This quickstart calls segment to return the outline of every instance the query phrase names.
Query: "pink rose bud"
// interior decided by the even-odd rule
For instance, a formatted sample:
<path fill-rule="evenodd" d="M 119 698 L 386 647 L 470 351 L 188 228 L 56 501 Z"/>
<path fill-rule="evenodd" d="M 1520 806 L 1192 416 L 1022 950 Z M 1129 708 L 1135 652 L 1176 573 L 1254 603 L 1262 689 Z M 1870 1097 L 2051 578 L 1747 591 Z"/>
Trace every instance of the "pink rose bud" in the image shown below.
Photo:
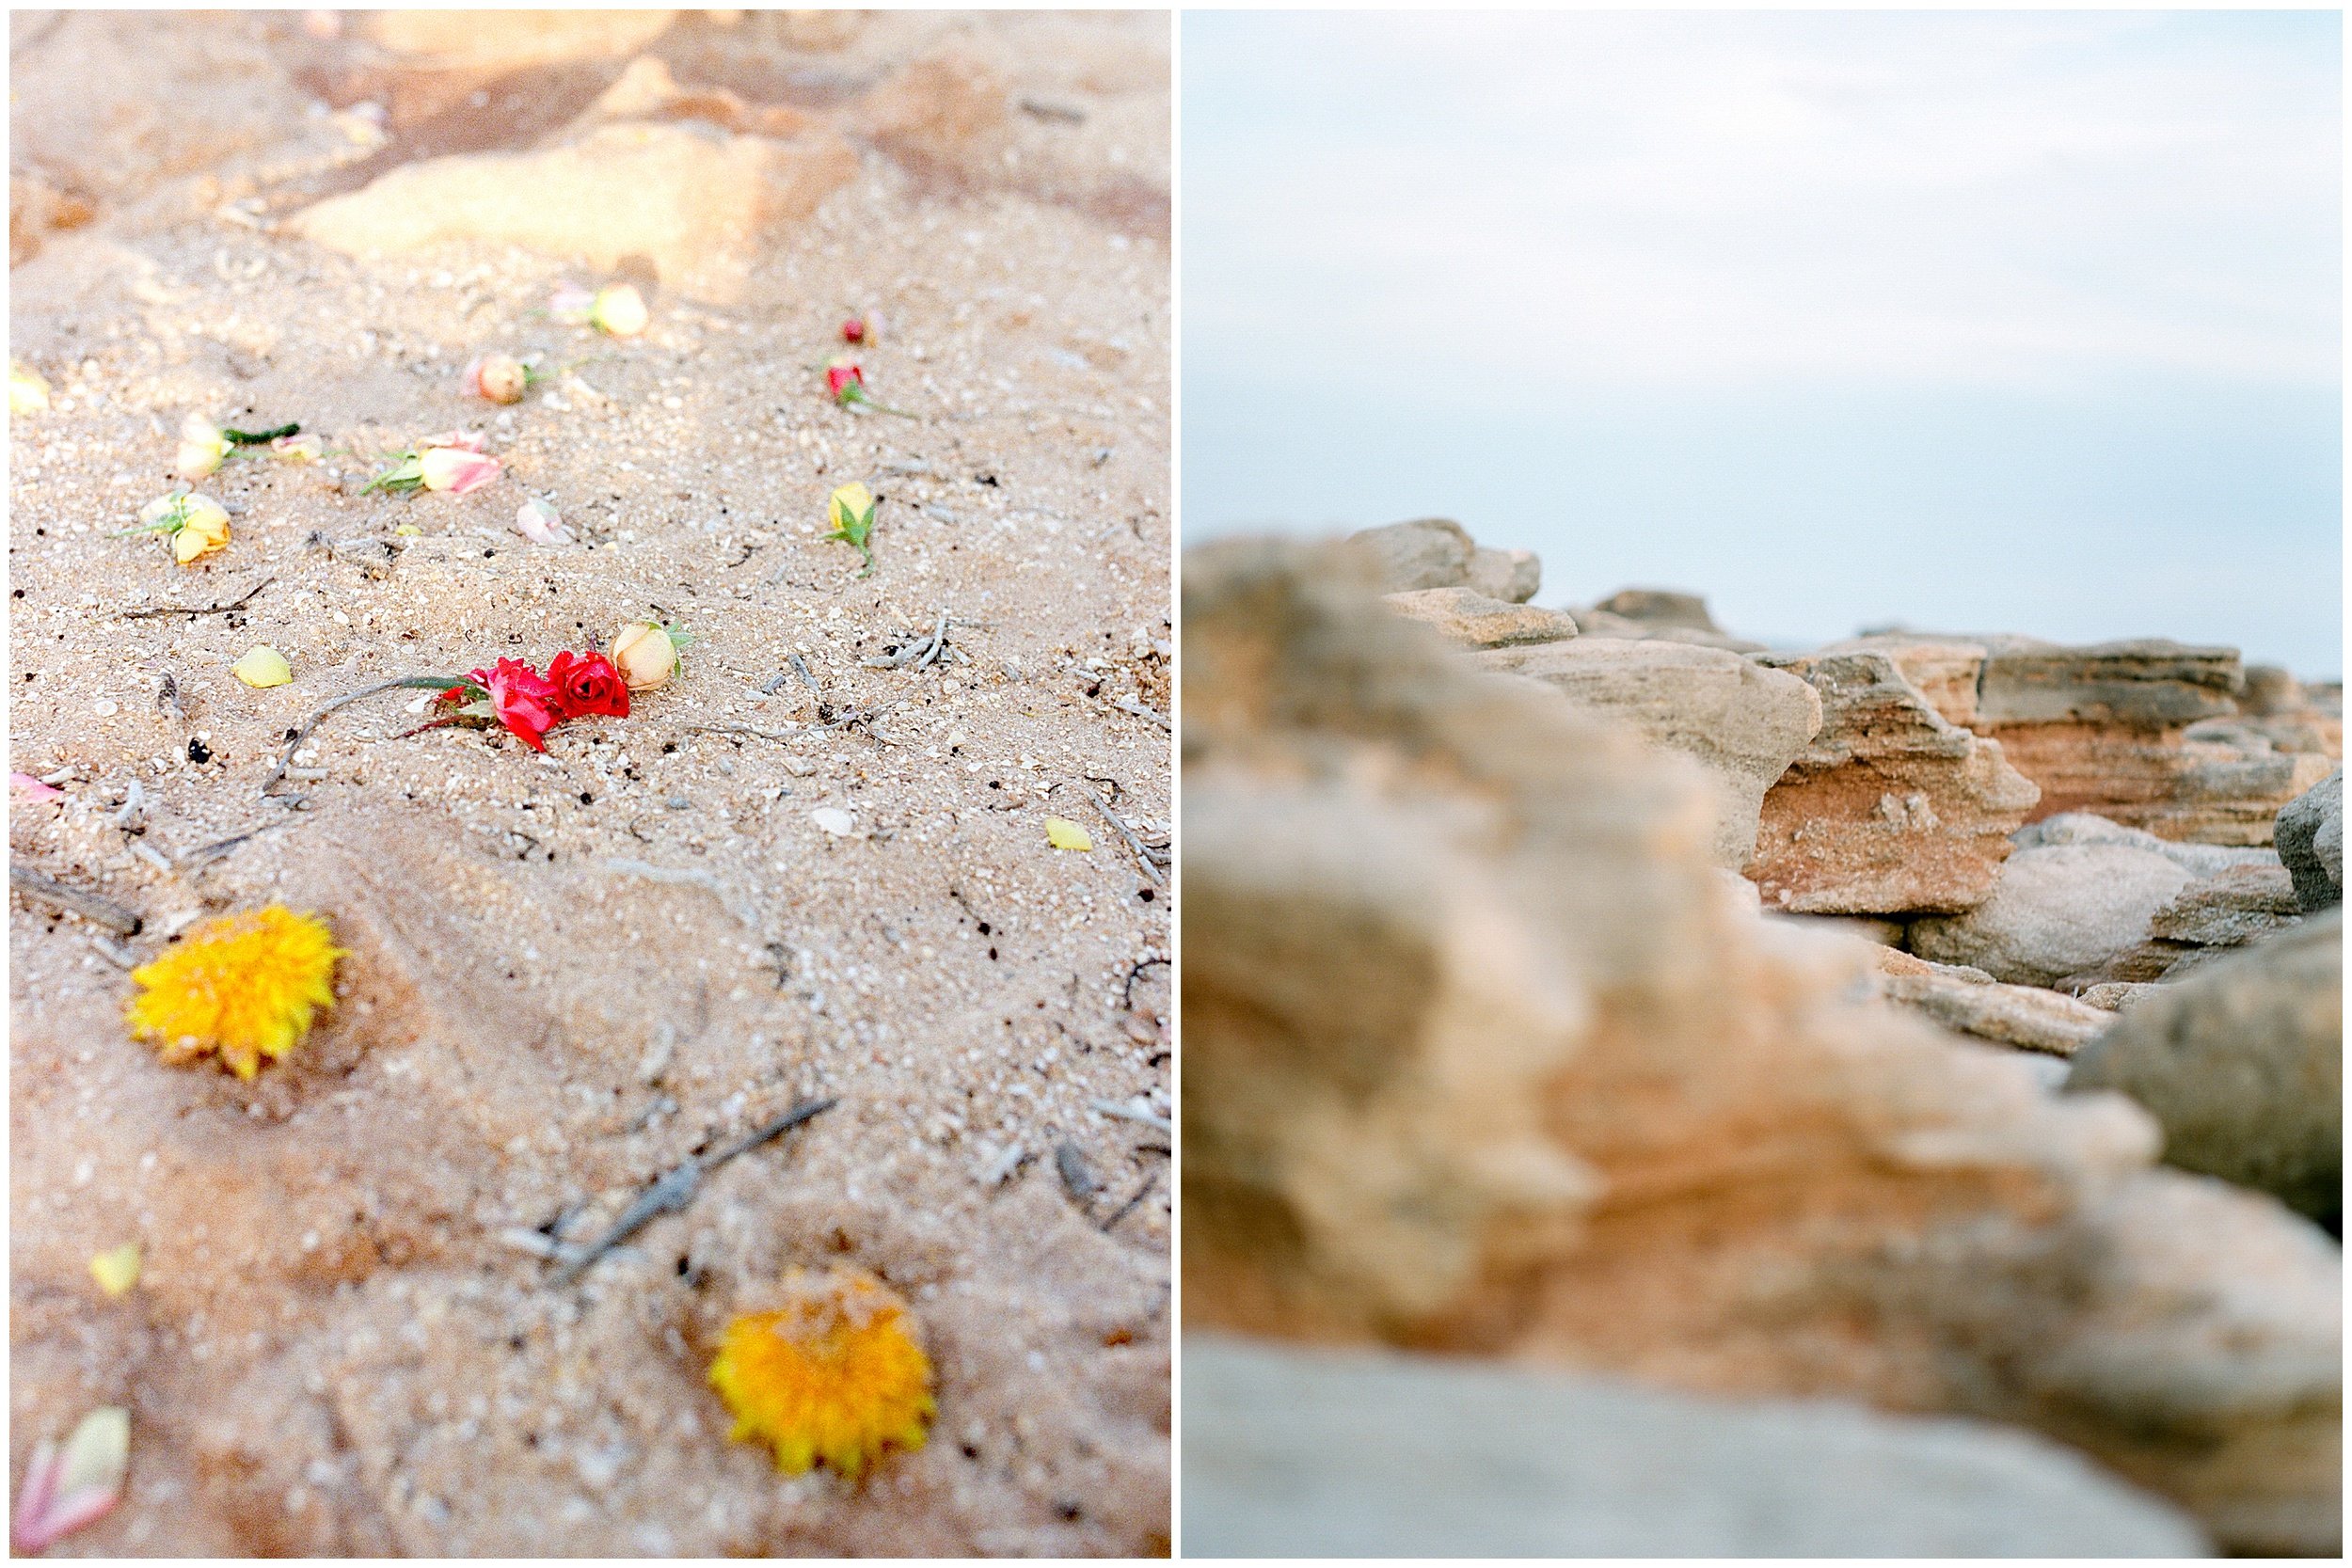
<path fill-rule="evenodd" d="M 501 467 L 498 459 L 462 447 L 434 447 L 421 453 L 421 482 L 424 489 L 462 496 L 486 485 L 498 476 Z"/>
<path fill-rule="evenodd" d="M 514 521 L 516 531 L 533 543 L 545 546 L 565 545 L 573 542 L 574 535 L 553 506 L 542 499 L 533 497 L 526 499 L 518 510 Z"/>
<path fill-rule="evenodd" d="M 859 344 L 866 341 L 868 335 L 868 325 L 864 318 L 852 317 L 844 322 L 841 328 L 841 335 L 844 341 L 852 344 Z"/>
<path fill-rule="evenodd" d="M 551 296 L 548 312 L 556 322 L 565 325 L 586 325 L 596 297 L 593 292 L 578 285 L 566 283 L 559 286 Z"/>
<path fill-rule="evenodd" d="M 527 366 L 510 356 L 493 353 L 478 357 L 468 366 L 463 378 L 464 388 L 470 394 L 495 404 L 511 404 L 522 401 L 531 383 L 532 373 Z"/>

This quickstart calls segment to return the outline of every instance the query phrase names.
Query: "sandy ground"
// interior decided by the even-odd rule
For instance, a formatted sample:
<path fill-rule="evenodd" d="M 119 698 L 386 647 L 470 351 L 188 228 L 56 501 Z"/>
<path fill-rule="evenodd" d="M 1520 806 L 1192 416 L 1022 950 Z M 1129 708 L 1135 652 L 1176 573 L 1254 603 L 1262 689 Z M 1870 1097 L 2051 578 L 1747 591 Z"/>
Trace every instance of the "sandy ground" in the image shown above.
<path fill-rule="evenodd" d="M 100 1402 L 133 1411 L 132 1481 L 122 1508 L 57 1548 L 74 1554 L 1152 1553 L 1168 1544 L 1169 1206 L 1166 1140 L 1092 1102 L 1168 1110 L 1168 900 L 1088 795 L 1166 843 L 1169 762 L 1169 699 L 1166 17 L 718 16 L 539 40 L 513 21 L 433 54 L 396 29 L 310 36 L 294 14 L 13 16 L 12 353 L 51 381 L 53 408 L 10 421 L 10 766 L 58 782 L 64 800 L 11 800 L 13 859 L 138 911 L 145 927 L 117 943 L 78 917 L 11 899 L 11 1465 Z M 649 53 L 752 103 L 787 103 L 850 139 L 855 173 L 724 277 L 646 277 L 652 329 L 618 343 L 533 315 L 558 281 L 605 277 L 501 244 L 357 260 L 285 233 L 283 216 L 414 157 L 537 139 Z M 720 1329 L 787 1266 L 847 1260 L 882 1274 L 914 1302 L 940 1377 L 933 1440 L 856 1486 L 824 1474 L 786 1481 L 728 1424 L 703 1379 Z M 294 1060 L 248 1086 L 214 1069 L 166 1069 L 120 1025 L 128 974 L 193 917 L 277 899 L 323 912 L 348 948 L 338 1007 Z M 405 692 L 341 711 L 304 744 L 294 783 L 263 795 L 287 733 L 325 702 L 375 681 L 552 652 L 660 612 L 697 632 L 682 677 L 623 720 L 576 721 L 538 758 L 501 735 L 415 726 Z M 202 485 L 235 515 L 231 546 L 187 570 L 152 541 L 107 537 L 169 484 L 176 426 L 190 409 L 233 424 L 298 420 L 343 452 L 312 468 L 238 459 Z M 739 1161 L 569 1290 L 513 1233 L 594 1234 L 663 1170 L 819 1092 L 839 1107 Z M 860 105 L 927 80 L 905 68 L 952 45 L 998 62 L 1015 109 L 971 142 L 861 135 Z M 487 433 L 507 474 L 469 498 L 360 496 L 377 453 L 462 423 Z M 855 419 L 829 404 L 817 370 L 856 309 L 887 319 L 865 363 L 877 395 L 920 417 Z M 458 368 L 486 347 L 588 362 L 509 412 L 460 397 Z M 883 494 L 873 576 L 822 532 L 827 492 L 855 477 Z M 967 662 L 916 672 L 865 667 L 946 607 Z M 566 548 L 530 546 L 508 524 L 525 493 L 550 497 L 583 537 Z M 106 1301 L 87 1259 L 127 1239 L 147 1249 L 140 1288 Z M 257 642 L 288 657 L 293 685 L 250 691 L 228 666 Z M 390 145 L 373 150 L 326 112 L 371 100 L 389 109 Z M 1091 853 L 1047 847 L 1048 811 L 1089 826 Z M 266 582 L 237 612 L 126 619 L 124 610 L 228 602 Z"/>

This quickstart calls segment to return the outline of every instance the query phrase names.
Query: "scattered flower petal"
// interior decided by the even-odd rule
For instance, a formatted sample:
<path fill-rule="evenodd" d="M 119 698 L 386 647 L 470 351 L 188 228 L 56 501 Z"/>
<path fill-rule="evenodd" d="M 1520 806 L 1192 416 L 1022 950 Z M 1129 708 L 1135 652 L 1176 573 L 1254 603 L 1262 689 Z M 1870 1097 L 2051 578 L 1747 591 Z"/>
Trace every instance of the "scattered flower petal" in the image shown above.
<path fill-rule="evenodd" d="M 9 372 L 9 413 L 17 415 L 46 411 L 50 405 L 51 388 L 45 378 L 18 361 L 11 358 Z"/>
<path fill-rule="evenodd" d="M 596 294 L 587 315 L 588 324 L 610 336 L 630 337 L 643 333 L 649 322 L 649 311 L 641 294 L 633 286 L 627 284 L 609 285 Z"/>
<path fill-rule="evenodd" d="M 64 799 L 64 792 L 28 774 L 19 771 L 12 771 L 9 776 L 10 786 L 18 792 L 38 799 Z"/>
<path fill-rule="evenodd" d="M 38 1443 L 22 1487 L 11 1538 L 18 1550 L 40 1553 L 65 1536 L 101 1518 L 119 1501 L 127 1470 L 130 1414 L 123 1407 L 108 1406 L 90 1412 L 76 1427 L 61 1452 L 51 1440 Z"/>
<path fill-rule="evenodd" d="M 596 297 L 594 292 L 576 284 L 565 283 L 557 287 L 550 298 L 548 311 L 553 319 L 564 325 L 586 325 Z"/>
<path fill-rule="evenodd" d="M 770 1445 L 781 1474 L 800 1474 L 821 1462 L 848 1478 L 858 1478 L 892 1446 L 913 1452 L 926 1442 L 928 1422 L 936 1413 L 930 1363 L 917 1342 L 906 1303 L 874 1275 L 860 1269 L 790 1270 L 784 1282 L 785 1303 L 780 1308 L 738 1316 L 729 1323 L 708 1378 L 736 1419 L 730 1437 Z"/>
<path fill-rule="evenodd" d="M 92 1257 L 89 1262 L 90 1273 L 103 1292 L 111 1298 L 119 1298 L 136 1286 L 142 1273 L 142 1251 L 137 1242 L 130 1242 Z"/>
<path fill-rule="evenodd" d="M 247 1082 L 255 1077 L 263 1059 L 279 1059 L 309 1032 L 317 1010 L 333 1005 L 331 979 L 337 960 L 345 956 L 322 920 L 274 904 L 254 911 L 212 919 L 131 976 L 142 990 L 126 1012 L 135 1037 L 157 1041 L 163 1061 L 177 1066 L 216 1051 L 223 1066 Z"/>
<path fill-rule="evenodd" d="M 1084 827 L 1073 821 L 1050 815 L 1045 817 L 1046 835 L 1050 846 L 1056 849 L 1088 851 L 1093 847 L 1091 837 Z"/>
<path fill-rule="evenodd" d="M 270 451 L 282 461 L 306 464 L 319 461 L 325 452 L 324 440 L 314 434 L 276 437 L 270 443 Z"/>
<path fill-rule="evenodd" d="M 257 645 L 233 664 L 230 669 L 239 680 L 250 688 L 261 689 L 288 684 L 294 679 L 289 663 L 278 651 L 265 645 Z"/>
<path fill-rule="evenodd" d="M 394 535 L 398 537 L 421 537 L 423 531 L 414 523 L 404 523 L 397 526 L 393 531 Z"/>
<path fill-rule="evenodd" d="M 568 545 L 574 541 L 574 535 L 552 504 L 541 499 L 533 497 L 525 499 L 513 520 L 516 531 L 533 543 L 544 546 Z"/>

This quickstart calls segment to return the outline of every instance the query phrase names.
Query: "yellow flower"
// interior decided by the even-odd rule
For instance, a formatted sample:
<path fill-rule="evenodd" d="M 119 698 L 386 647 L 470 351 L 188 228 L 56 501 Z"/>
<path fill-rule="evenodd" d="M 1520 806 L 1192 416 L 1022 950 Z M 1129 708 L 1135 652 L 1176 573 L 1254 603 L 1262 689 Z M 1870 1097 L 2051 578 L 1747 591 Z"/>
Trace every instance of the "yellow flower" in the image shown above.
<path fill-rule="evenodd" d="M 200 494 L 179 492 L 153 499 L 139 513 L 140 526 L 130 532 L 160 532 L 166 536 L 177 562 L 184 565 L 225 547 L 230 538 L 230 516 L 218 503 Z"/>
<path fill-rule="evenodd" d="M 92 1257 L 89 1262 L 90 1273 L 108 1297 L 120 1297 L 135 1286 L 142 1273 L 142 1253 L 138 1243 L 130 1242 Z"/>
<path fill-rule="evenodd" d="M 12 358 L 9 369 L 9 412 L 14 415 L 46 411 L 50 405 L 50 388 L 44 377 Z"/>
<path fill-rule="evenodd" d="M 322 920 L 276 905 L 211 921 L 132 975 L 142 990 L 126 1013 L 137 1037 L 159 1040 L 164 1061 L 179 1066 L 213 1051 L 243 1080 L 255 1078 L 262 1058 L 279 1059 L 308 1033 L 317 1009 L 333 1006 L 331 979 L 337 960 L 345 956 Z"/>
<path fill-rule="evenodd" d="M 914 1337 L 905 1302 L 871 1275 L 853 1269 L 790 1270 L 784 1281 L 786 1304 L 777 1309 L 739 1316 L 730 1323 L 708 1378 L 737 1419 L 730 1438 L 771 1444 L 780 1473 L 800 1474 L 820 1461 L 847 1477 L 856 1478 L 892 1444 L 910 1451 L 923 1447 L 928 1419 L 935 1414 L 930 1364 Z"/>
<path fill-rule="evenodd" d="M 208 476 L 218 469 L 230 451 L 231 443 L 220 428 L 200 414 L 191 413 L 183 420 L 176 459 L 176 469 L 182 477 L 192 481 Z"/>
<path fill-rule="evenodd" d="M 624 626 L 614 639 L 611 657 L 631 690 L 656 689 L 670 679 L 677 665 L 677 644 L 667 627 L 644 623 L 632 623 Z"/>
<path fill-rule="evenodd" d="M 596 328 L 614 337 L 629 337 L 644 332 L 649 321 L 649 311 L 642 296 L 634 287 L 627 284 L 614 284 L 598 291 L 589 308 L 587 320 Z"/>

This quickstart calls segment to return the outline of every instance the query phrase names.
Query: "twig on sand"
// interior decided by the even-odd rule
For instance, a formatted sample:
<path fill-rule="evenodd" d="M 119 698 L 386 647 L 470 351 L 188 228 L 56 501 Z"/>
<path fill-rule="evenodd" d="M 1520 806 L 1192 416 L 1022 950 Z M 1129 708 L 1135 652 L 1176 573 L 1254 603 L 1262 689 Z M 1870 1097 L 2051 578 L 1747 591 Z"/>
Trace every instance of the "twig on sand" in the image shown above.
<path fill-rule="evenodd" d="M 1124 840 L 1148 876 L 1156 883 L 1165 883 L 1165 876 L 1137 836 L 1113 813 L 1106 802 L 1089 787 L 1086 792 L 1100 813 Z"/>
<path fill-rule="evenodd" d="M 311 714 L 304 722 L 290 733 L 284 752 L 276 767 L 262 786 L 262 793 L 266 799 L 285 777 L 294 752 L 322 721 L 340 709 L 369 697 L 391 690 L 406 689 L 441 689 L 465 683 L 458 677 L 430 676 L 408 676 L 379 683 L 334 699 Z"/>
<path fill-rule="evenodd" d="M 1098 1099 L 1089 1101 L 1090 1108 L 1102 1115 L 1142 1124 L 1172 1136 L 1173 1127 L 1169 1119 L 1117 1102 Z"/>
<path fill-rule="evenodd" d="M 219 858 L 229 850 L 262 833 L 289 825 L 293 818 L 281 818 L 247 831 L 186 851 L 177 857 L 177 864 L 182 867 L 189 867 Z"/>
<path fill-rule="evenodd" d="M 1155 958 L 1145 958 L 1133 964 L 1125 978 L 1122 992 L 1124 1005 L 1131 1010 L 1135 1007 L 1134 993 L 1135 983 L 1147 969 L 1157 966 L 1171 967 L 1167 959 Z"/>
<path fill-rule="evenodd" d="M 1172 731 L 1172 723 L 1168 718 L 1132 699 L 1120 698 L 1117 699 L 1106 699 L 1110 706 L 1154 722 L 1165 730 Z"/>
<path fill-rule="evenodd" d="M 278 579 L 274 576 L 260 581 L 235 600 L 208 606 L 164 606 L 136 609 L 120 612 L 118 618 L 126 619 L 153 618 L 177 615 L 192 618 L 214 613 L 225 613 L 240 610 Z"/>
<path fill-rule="evenodd" d="M 711 1154 L 692 1156 L 651 1182 L 602 1236 L 577 1248 L 548 1283 L 558 1288 L 570 1284 L 596 1262 L 661 1214 L 683 1212 L 695 1196 L 705 1178 L 730 1160 L 771 1141 L 839 1103 L 834 1097 L 802 1101 L 772 1121 Z"/>
<path fill-rule="evenodd" d="M 12 862 L 8 867 L 11 890 L 35 901 L 74 913 L 122 936 L 136 935 L 144 926 L 143 918 L 132 910 L 100 895 L 78 889 Z"/>
<path fill-rule="evenodd" d="M 1098 1229 L 1106 1234 L 1146 1199 L 1158 1184 L 1159 1172 L 1155 1170 L 1149 1174 L 1137 1191 L 1099 1225 Z"/>

